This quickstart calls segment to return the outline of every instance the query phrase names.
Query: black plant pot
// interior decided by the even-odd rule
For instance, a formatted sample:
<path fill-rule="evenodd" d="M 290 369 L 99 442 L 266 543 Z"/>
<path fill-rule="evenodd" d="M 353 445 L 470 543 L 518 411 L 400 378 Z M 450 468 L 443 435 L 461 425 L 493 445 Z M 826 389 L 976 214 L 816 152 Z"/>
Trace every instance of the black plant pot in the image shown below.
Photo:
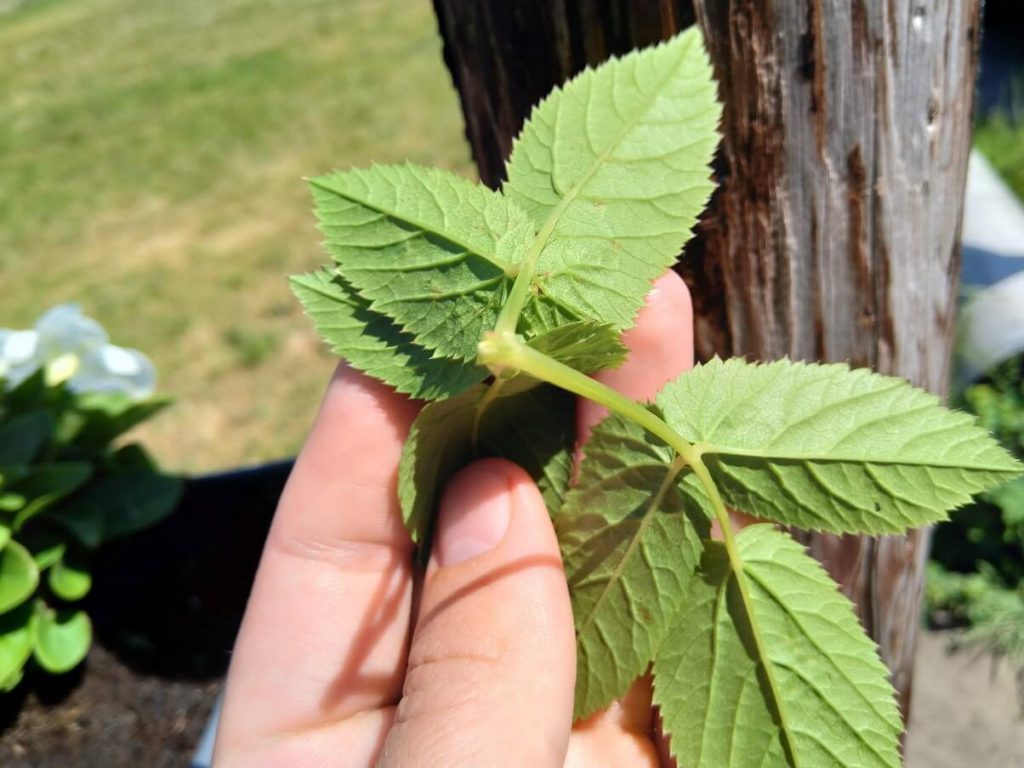
<path fill-rule="evenodd" d="M 94 622 L 97 640 L 137 671 L 171 677 L 208 678 L 224 674 L 274 510 L 292 466 L 291 460 L 261 466 L 187 479 L 183 498 L 177 510 L 161 523 L 137 535 L 109 544 L 96 557 L 93 588 L 85 605 Z"/>

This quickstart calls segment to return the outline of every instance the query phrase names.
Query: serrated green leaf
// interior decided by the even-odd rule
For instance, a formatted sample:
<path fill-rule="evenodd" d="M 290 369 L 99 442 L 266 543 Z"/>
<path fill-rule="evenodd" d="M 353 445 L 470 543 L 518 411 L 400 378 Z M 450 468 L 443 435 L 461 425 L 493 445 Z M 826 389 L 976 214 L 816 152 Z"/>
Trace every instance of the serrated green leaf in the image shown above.
<path fill-rule="evenodd" d="M 812 365 L 784 360 L 762 365 L 715 359 L 690 371 L 665 387 L 657 399 L 667 422 L 686 439 L 698 444 L 726 504 L 754 515 L 810 530 L 864 533 L 896 533 L 944 518 L 947 511 L 969 501 L 972 495 L 1020 474 L 1022 467 L 968 416 L 941 407 L 937 398 L 900 380 L 838 365 Z"/>
<path fill-rule="evenodd" d="M 62 600 L 69 601 L 76 601 L 82 599 L 90 591 L 92 584 L 92 578 L 81 557 L 68 553 L 52 565 L 47 574 L 47 583 L 53 593 Z"/>
<path fill-rule="evenodd" d="M 20 605 L 30 598 L 38 585 L 39 572 L 30 554 L 15 540 L 10 540 L 0 552 L 0 615 Z"/>
<path fill-rule="evenodd" d="M 709 520 L 698 501 L 700 490 L 680 482 L 682 466 L 675 464 L 675 452 L 634 424 L 614 415 L 601 422 L 590 434 L 577 483 L 554 518 L 570 590 L 577 637 L 576 720 L 587 716 L 624 694 L 634 680 L 645 671 L 668 632 L 701 552 L 701 539 L 709 535 Z"/>
<path fill-rule="evenodd" d="M 528 345 L 554 359 L 584 373 L 590 373 L 618 367 L 626 358 L 627 350 L 618 331 L 610 325 L 588 321 L 578 321 L 573 323 L 551 329 L 529 340 Z"/>
<path fill-rule="evenodd" d="M 147 470 L 131 470 L 98 478 L 65 504 L 47 514 L 47 518 L 59 523 L 73 534 L 86 547 L 92 549 L 109 540 L 132 533 L 157 523 L 173 511 L 181 495 L 182 483 L 178 478 Z"/>
<path fill-rule="evenodd" d="M 901 764 L 898 745 L 901 722 L 887 671 L 872 641 L 863 633 L 850 604 L 823 570 L 794 540 L 768 525 L 755 525 L 742 530 L 735 539 L 765 655 L 762 659 L 737 580 L 722 544 L 709 541 L 697 578 L 692 579 L 683 607 L 654 664 L 655 695 L 674 754 L 687 768 L 739 768 L 777 766 L 800 768 L 894 768 Z"/>
<path fill-rule="evenodd" d="M 476 357 L 476 346 L 485 330 L 492 328 L 515 269 L 534 233 L 530 217 L 501 195 L 446 171 L 409 166 L 381 166 L 333 174 L 312 180 L 316 211 L 329 250 L 344 276 L 371 304 L 371 310 L 395 319 L 402 328 L 415 335 L 416 343 L 442 355 L 469 361 Z"/>
<path fill-rule="evenodd" d="M 448 358 L 434 357 L 432 352 L 416 344 L 411 334 L 405 332 L 391 319 L 370 309 L 369 301 L 359 296 L 345 279 L 329 270 L 291 277 L 292 289 L 313 322 L 320 337 L 330 344 L 333 351 L 346 359 L 352 366 L 414 398 L 437 399 L 452 396 L 483 380 L 489 373 L 484 369 Z"/>
<path fill-rule="evenodd" d="M 507 383 L 497 398 L 485 403 L 488 387 L 479 385 L 454 398 L 429 404 L 420 413 L 412 426 L 400 460 L 398 488 L 404 522 L 415 542 L 425 542 L 441 489 L 452 474 L 475 458 L 499 456 L 517 463 L 535 479 L 550 511 L 556 510 L 561 504 L 570 479 L 575 438 L 575 398 L 562 390 L 519 377 Z M 474 431 L 478 407 L 482 409 L 475 440 Z"/>
<path fill-rule="evenodd" d="M 516 141 L 508 165 L 504 193 L 530 214 L 537 224 L 540 250 L 536 265 L 535 289 L 547 300 L 582 318 L 607 322 L 622 330 L 630 326 L 653 281 L 675 261 L 713 190 L 709 165 L 718 141 L 717 126 L 721 114 L 710 66 L 698 29 L 694 28 L 661 45 L 611 60 L 594 70 L 588 69 L 537 105 Z"/>
<path fill-rule="evenodd" d="M 83 486 L 90 478 L 93 470 L 92 465 L 86 462 L 52 462 L 33 466 L 27 474 L 14 485 L 17 492 L 26 498 L 26 505 L 18 511 L 14 521 L 15 528 L 20 528 L 26 522 Z"/>
<path fill-rule="evenodd" d="M 56 674 L 68 672 L 82 662 L 87 654 L 92 638 L 91 623 L 85 611 L 53 610 L 40 601 L 37 604 L 36 619 L 34 626 L 34 644 L 33 655 L 40 666 L 47 671 Z"/>
<path fill-rule="evenodd" d="M 22 669 L 32 654 L 34 609 L 31 604 L 25 604 L 15 609 L 0 614 L 0 692 L 7 692 L 13 689 L 22 678 Z"/>
<path fill-rule="evenodd" d="M 49 411 L 40 409 L 15 416 L 0 427 L 0 465 L 30 464 L 36 458 L 53 436 L 55 425 L 53 417 Z"/>

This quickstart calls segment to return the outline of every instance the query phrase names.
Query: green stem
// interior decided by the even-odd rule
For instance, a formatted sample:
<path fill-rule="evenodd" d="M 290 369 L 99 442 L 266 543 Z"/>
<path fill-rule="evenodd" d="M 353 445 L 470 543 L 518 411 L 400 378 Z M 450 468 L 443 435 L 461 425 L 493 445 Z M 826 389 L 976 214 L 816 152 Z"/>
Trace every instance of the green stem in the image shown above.
<path fill-rule="evenodd" d="M 487 366 L 499 376 L 506 370 L 520 371 L 605 406 L 611 411 L 635 422 L 673 448 L 681 460 L 690 466 L 707 494 L 721 531 L 731 569 L 736 579 L 755 645 L 778 711 L 788 753 L 797 765 L 794 743 L 787 727 L 788 722 L 780 689 L 767 655 L 761 630 L 753 607 L 751 595 L 730 517 L 712 476 L 702 458 L 700 448 L 690 443 L 653 412 L 609 387 L 567 366 L 528 346 L 513 334 L 497 331 L 485 335 L 478 347 L 478 363 Z"/>
<path fill-rule="evenodd" d="M 788 729 L 789 720 L 786 714 L 784 700 L 775 674 L 767 654 L 762 632 L 753 607 L 751 592 L 743 566 L 743 561 L 737 546 L 730 517 L 716 485 L 706 465 L 700 457 L 696 463 L 691 464 L 694 473 L 708 495 L 713 510 L 720 527 L 732 571 L 735 577 L 756 649 L 766 676 L 773 700 L 778 711 L 781 731 L 786 743 L 786 748 L 794 766 L 799 767 L 794 741 Z"/>
<path fill-rule="evenodd" d="M 633 421 L 661 439 L 678 453 L 688 465 L 701 460 L 698 450 L 650 410 L 600 382 L 528 346 L 513 335 L 496 331 L 485 335 L 478 347 L 478 362 L 499 374 L 504 369 L 517 370 L 605 406 L 611 411 Z"/>

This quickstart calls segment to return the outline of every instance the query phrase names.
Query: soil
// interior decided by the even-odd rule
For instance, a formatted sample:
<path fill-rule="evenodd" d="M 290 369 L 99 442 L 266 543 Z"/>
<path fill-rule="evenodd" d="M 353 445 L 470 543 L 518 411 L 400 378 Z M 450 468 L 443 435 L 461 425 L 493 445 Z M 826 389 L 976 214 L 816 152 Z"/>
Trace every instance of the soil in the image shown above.
<path fill-rule="evenodd" d="M 7 768 L 138 768 L 186 768 L 208 719 L 221 682 L 174 680 L 134 672 L 108 651 L 96 645 L 78 680 L 69 680 L 34 690 L 4 704 L 4 724 L 10 724 L 0 740 L 0 766 Z M 20 713 L 12 711 L 20 705 Z"/>

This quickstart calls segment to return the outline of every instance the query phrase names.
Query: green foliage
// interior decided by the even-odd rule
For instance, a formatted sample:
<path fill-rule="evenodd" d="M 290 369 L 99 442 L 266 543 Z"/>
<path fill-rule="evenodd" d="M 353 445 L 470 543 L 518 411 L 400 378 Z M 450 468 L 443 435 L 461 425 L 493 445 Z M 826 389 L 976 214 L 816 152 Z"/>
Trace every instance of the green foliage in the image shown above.
<path fill-rule="evenodd" d="M 388 384 L 400 392 L 422 399 L 438 399 L 454 395 L 482 381 L 485 371 L 441 357 L 433 357 L 432 352 L 414 343 L 412 335 L 404 331 L 394 320 L 370 309 L 370 302 L 359 295 L 342 276 L 327 270 L 292 277 L 292 289 L 313 321 L 318 332 L 335 352 L 345 357 L 351 365 Z"/>
<path fill-rule="evenodd" d="M 549 386 L 536 386 L 536 382 L 523 379 L 488 399 L 488 387 L 479 385 L 456 397 L 426 405 L 413 424 L 404 448 L 399 470 L 399 493 L 405 522 L 415 542 L 425 541 L 429 534 L 430 519 L 440 492 L 449 477 L 474 457 L 501 456 L 517 462 L 536 480 L 547 505 L 552 510 L 559 508 L 569 483 L 575 434 L 575 402 L 565 391 Z"/>
<path fill-rule="evenodd" d="M 1020 466 L 965 414 L 940 409 L 937 398 L 912 387 L 904 381 L 838 365 L 811 365 L 779 361 L 765 365 L 749 365 L 740 360 L 716 361 L 698 367 L 665 388 L 658 398 L 667 422 L 689 441 L 701 445 L 702 457 L 714 475 L 726 503 L 757 516 L 800 528 L 841 533 L 895 533 L 944 518 L 946 511 L 969 502 L 971 495 L 1018 475 Z"/>
<path fill-rule="evenodd" d="M 523 255 L 534 232 L 525 213 L 501 195 L 447 172 L 411 166 L 383 166 L 334 174 L 311 181 L 319 221 L 327 247 L 345 279 L 370 302 L 369 310 L 394 319 L 425 347 L 449 358 L 467 361 L 475 358 L 477 342 L 496 320 L 502 297 L 511 285 L 510 273 Z"/>
<path fill-rule="evenodd" d="M 530 254 L 536 261 L 535 290 L 568 314 L 610 324 L 620 329 L 630 327 L 651 283 L 673 263 L 713 190 L 708 165 L 718 141 L 716 129 L 721 114 L 710 66 L 699 35 L 691 32 L 646 52 L 628 54 L 613 65 L 585 71 L 561 89 L 556 89 L 535 108 L 513 148 L 503 192 L 529 214 L 539 229 Z"/>
<path fill-rule="evenodd" d="M 1024 71 L 1013 79 L 1007 101 L 999 108 L 982 117 L 974 126 L 973 140 L 975 145 L 986 157 L 1020 199 L 1024 199 Z"/>
<path fill-rule="evenodd" d="M 939 625 L 969 625 L 966 642 L 983 646 L 1007 658 L 1024 670 L 1024 478 L 1018 478 L 984 493 L 972 505 L 953 511 L 950 521 L 936 528 L 926 586 L 926 607 L 930 621 Z M 978 415 L 979 422 L 1019 458 L 1024 456 L 1024 357 L 1014 357 L 996 366 L 983 380 L 968 387 L 960 398 L 964 406 Z"/>
<path fill-rule="evenodd" d="M 92 631 L 88 616 L 81 610 L 76 611 L 68 609 L 55 610 L 46 606 L 44 602 L 38 601 L 33 628 L 34 645 L 33 655 L 38 664 L 47 672 L 58 674 L 70 671 L 84 659 L 91 643 Z"/>
<path fill-rule="evenodd" d="M 313 182 L 317 210 L 334 266 L 293 280 L 296 292 L 324 339 L 358 369 L 428 400 L 410 432 L 401 460 L 398 497 L 412 538 L 426 547 L 437 494 L 452 473 L 476 456 L 499 455 L 521 463 L 540 484 L 560 540 L 575 614 L 578 658 L 576 715 L 580 718 L 608 704 L 653 663 L 656 696 L 681 764 L 716 766 L 897 766 L 900 722 L 885 668 L 837 587 L 788 535 L 763 524 L 736 533 L 725 504 L 788 525 L 841 532 L 897 532 L 935 519 L 1022 469 L 966 416 L 940 408 L 936 399 L 902 382 L 839 366 L 711 361 L 667 384 L 653 406 L 633 402 L 585 374 L 620 363 L 624 351 L 618 332 L 629 327 L 651 283 L 676 257 L 710 192 L 708 164 L 717 141 L 715 87 L 696 29 L 662 45 L 612 61 L 569 82 L 537 107 L 516 141 L 501 194 L 438 171 L 381 167 L 332 175 Z M 589 398 L 614 413 L 594 431 L 571 489 L 575 406 L 570 394 Z M 721 528 L 722 542 L 710 538 L 710 519 Z"/>
<path fill-rule="evenodd" d="M 24 666 L 31 659 L 46 672 L 62 674 L 82 661 L 92 640 L 88 615 L 73 606 L 88 594 L 92 581 L 90 569 L 92 550 L 114 537 L 127 535 L 165 517 L 180 498 L 181 480 L 158 473 L 141 446 L 116 444 L 114 440 L 167 405 L 161 397 L 138 401 L 117 393 L 76 393 L 63 384 L 46 385 L 40 373 L 7 390 L 0 381 L 0 650 L 0 692 L 12 689 L 21 680 Z"/>
<path fill-rule="evenodd" d="M 709 537 L 709 521 L 699 489 L 681 481 L 683 466 L 675 462 L 675 452 L 665 444 L 650 440 L 640 426 L 614 415 L 601 422 L 591 433 L 578 481 L 554 518 L 569 582 L 578 639 L 578 668 L 575 705 L 577 718 L 585 717 L 624 693 L 649 664 L 671 628 L 685 596 L 685 588 L 700 557 L 701 540 Z"/>
<path fill-rule="evenodd" d="M 898 742 L 902 724 L 885 668 L 872 642 L 864 635 L 850 604 L 823 570 L 794 540 L 768 525 L 754 525 L 741 530 L 735 539 L 743 566 L 736 571 L 724 546 L 715 542 L 706 546 L 698 578 L 691 580 L 684 608 L 654 665 L 655 697 L 675 749 L 684 765 L 695 767 L 785 765 L 837 768 L 901 765 Z"/>

